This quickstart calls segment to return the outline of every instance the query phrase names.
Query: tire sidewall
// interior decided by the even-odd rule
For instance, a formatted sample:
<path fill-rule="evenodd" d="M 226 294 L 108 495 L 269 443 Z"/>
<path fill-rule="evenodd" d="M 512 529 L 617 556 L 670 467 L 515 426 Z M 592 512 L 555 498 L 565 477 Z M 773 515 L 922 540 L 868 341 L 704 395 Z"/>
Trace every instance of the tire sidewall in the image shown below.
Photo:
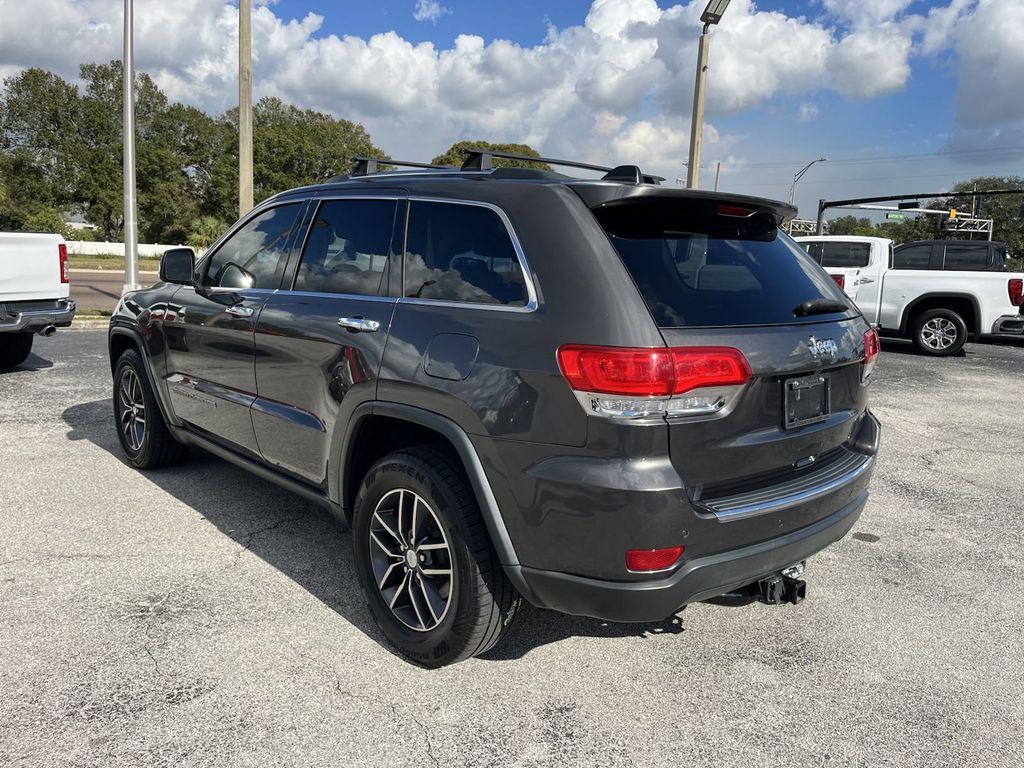
<path fill-rule="evenodd" d="M 353 524 L 353 543 L 356 568 L 368 607 L 378 626 L 392 644 L 396 646 L 411 660 L 424 666 L 437 666 L 458 655 L 468 642 L 468 631 L 472 624 L 469 613 L 477 598 L 473 575 L 475 567 L 462 530 L 462 519 L 458 512 L 459 500 L 433 470 L 413 455 L 399 454 L 378 462 L 368 473 L 362 484 L 354 505 Z M 384 494 L 402 487 L 421 496 L 433 509 L 451 550 L 453 569 L 453 588 L 447 613 L 439 626 L 427 632 L 416 631 L 404 625 L 391 611 L 376 584 L 369 557 L 369 529 L 374 510 Z"/>
<path fill-rule="evenodd" d="M 961 351 L 967 340 L 968 332 L 966 322 L 958 313 L 947 309 L 934 309 L 924 313 L 915 321 L 913 339 L 918 349 L 925 354 L 933 356 L 951 356 Z M 928 321 L 938 317 L 942 317 L 952 322 L 957 327 L 957 338 L 953 345 L 947 349 L 937 350 L 926 345 L 922 336 L 924 326 Z"/>
<path fill-rule="evenodd" d="M 152 440 L 155 427 L 154 418 L 158 416 L 157 405 L 138 354 L 133 350 L 128 350 L 119 359 L 115 368 L 113 388 L 113 406 L 117 436 L 126 460 L 137 469 L 148 464 L 152 450 Z M 146 411 L 145 420 L 145 430 L 141 446 L 138 451 L 133 451 L 127 443 L 121 429 L 119 392 L 121 379 L 126 368 L 131 368 L 139 379 Z"/>

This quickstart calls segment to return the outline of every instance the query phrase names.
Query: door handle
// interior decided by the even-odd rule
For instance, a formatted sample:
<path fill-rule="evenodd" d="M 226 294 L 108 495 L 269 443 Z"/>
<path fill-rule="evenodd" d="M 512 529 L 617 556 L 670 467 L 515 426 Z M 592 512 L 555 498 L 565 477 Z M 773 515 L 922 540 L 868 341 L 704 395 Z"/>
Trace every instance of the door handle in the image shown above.
<path fill-rule="evenodd" d="M 358 317 L 343 317 L 338 319 L 337 323 L 339 326 L 355 332 L 374 332 L 378 331 L 380 327 L 380 323 L 375 320 Z"/>
<path fill-rule="evenodd" d="M 244 318 L 251 317 L 254 313 L 254 309 L 255 308 L 241 305 L 234 305 L 226 308 L 225 312 L 233 316 Z"/>
<path fill-rule="evenodd" d="M 864 284 L 873 283 L 875 279 L 866 277 L 862 277 L 859 281 L 860 284 Z"/>

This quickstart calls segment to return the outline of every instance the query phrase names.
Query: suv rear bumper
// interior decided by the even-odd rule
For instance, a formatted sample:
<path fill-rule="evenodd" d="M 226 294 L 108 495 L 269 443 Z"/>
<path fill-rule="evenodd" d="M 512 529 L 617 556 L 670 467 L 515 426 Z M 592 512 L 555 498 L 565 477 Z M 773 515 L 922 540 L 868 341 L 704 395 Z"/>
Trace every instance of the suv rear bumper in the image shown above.
<path fill-rule="evenodd" d="M 71 325 L 76 311 L 76 301 L 66 298 L 47 301 L 8 302 L 0 305 L 0 333 L 13 332 L 36 332 L 50 325 L 58 327 L 67 327 Z"/>
<path fill-rule="evenodd" d="M 686 604 L 715 597 L 752 583 L 808 558 L 845 536 L 860 516 L 868 495 L 865 491 L 835 513 L 813 524 L 779 537 L 741 548 L 691 560 L 667 578 L 640 582 L 614 582 L 519 566 L 505 568 L 527 600 L 539 607 L 617 622 L 646 622 L 663 620 Z"/>

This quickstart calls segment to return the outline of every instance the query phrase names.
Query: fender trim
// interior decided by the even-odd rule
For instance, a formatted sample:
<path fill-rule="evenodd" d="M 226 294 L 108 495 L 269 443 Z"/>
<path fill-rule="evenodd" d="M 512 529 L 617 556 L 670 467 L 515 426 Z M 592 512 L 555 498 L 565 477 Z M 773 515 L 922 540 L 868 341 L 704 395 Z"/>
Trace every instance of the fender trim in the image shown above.
<path fill-rule="evenodd" d="M 936 299 L 950 299 L 967 300 L 972 304 L 975 316 L 974 328 L 969 324 L 966 317 L 964 321 L 968 326 L 968 334 L 983 334 L 984 332 L 981 327 L 982 319 L 981 309 L 977 298 L 970 293 L 943 291 L 936 291 L 923 294 L 915 298 L 904 307 L 900 319 L 899 330 L 901 335 L 906 335 L 909 331 L 909 318 L 915 307 L 924 301 Z"/>
<path fill-rule="evenodd" d="M 479 456 L 468 435 L 456 422 L 432 412 L 400 403 L 381 401 L 371 401 L 362 404 L 354 411 L 347 427 L 339 464 L 339 499 L 344 499 L 347 489 L 341 486 L 348 475 L 353 453 L 353 440 L 360 423 L 369 415 L 389 417 L 410 422 L 430 429 L 444 436 L 453 445 L 463 465 L 484 519 L 485 524 L 500 562 L 508 572 L 509 566 L 519 566 L 519 561 L 497 502 Z"/>
<path fill-rule="evenodd" d="M 111 325 L 108 332 L 108 358 L 110 354 L 110 343 L 113 336 L 126 336 L 132 340 L 136 349 L 143 358 L 143 368 L 149 384 L 165 422 L 172 427 L 176 427 L 180 424 L 173 416 L 165 400 L 165 390 L 156 379 L 152 370 L 152 361 L 142 337 L 136 328 L 123 325 Z M 117 361 L 111 358 L 110 362 L 112 376 Z"/>

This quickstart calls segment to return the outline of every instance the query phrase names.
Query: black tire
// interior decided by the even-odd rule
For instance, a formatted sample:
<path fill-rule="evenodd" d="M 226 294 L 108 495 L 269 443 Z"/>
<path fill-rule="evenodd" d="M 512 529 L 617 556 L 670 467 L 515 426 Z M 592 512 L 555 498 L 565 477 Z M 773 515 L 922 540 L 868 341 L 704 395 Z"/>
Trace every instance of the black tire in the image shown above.
<path fill-rule="evenodd" d="M 34 333 L 0 333 L 0 368 L 11 368 L 21 365 L 28 357 L 32 349 Z"/>
<path fill-rule="evenodd" d="M 953 310 L 941 308 L 926 311 L 916 318 L 912 325 L 912 339 L 918 350 L 924 354 L 932 356 L 951 356 L 961 351 L 969 337 L 966 323 L 962 317 Z"/>
<path fill-rule="evenodd" d="M 460 468 L 442 452 L 430 446 L 419 446 L 388 455 L 374 465 L 363 480 L 355 502 L 353 520 L 354 553 L 356 568 L 368 607 L 379 628 L 403 656 L 424 667 L 436 668 L 484 653 L 495 645 L 511 626 L 521 600 L 499 564 L 475 498 Z M 372 526 L 391 549 L 406 536 L 390 538 L 383 532 L 395 527 L 402 531 L 402 511 L 395 517 L 384 508 L 410 498 L 419 503 L 420 522 L 411 549 L 418 551 L 420 563 L 410 567 L 400 554 L 387 556 L 371 537 Z M 391 586 L 380 588 L 373 568 L 381 569 L 381 562 L 398 567 L 391 578 L 392 599 L 398 599 L 394 612 L 382 592 Z M 443 611 L 437 601 L 445 598 L 444 577 L 428 576 L 426 572 L 441 573 L 447 565 L 450 571 Z M 430 543 L 429 526 L 436 527 L 434 541 L 445 544 Z M 402 600 L 400 581 L 409 585 Z M 405 523 L 411 513 L 406 502 Z M 435 596 L 436 612 L 428 592 Z M 412 578 L 419 578 L 417 591 Z M 388 585 L 388 575 L 380 583 Z"/>
<path fill-rule="evenodd" d="M 129 464 L 139 469 L 153 469 L 173 465 L 180 462 L 187 453 L 187 447 L 177 442 L 171 434 L 164 420 L 149 383 L 141 356 L 135 349 L 128 349 L 119 358 L 114 371 L 113 404 L 115 427 L 124 454 Z M 133 407 L 131 417 L 127 413 L 130 403 Z M 125 386 L 131 386 L 130 391 L 125 391 Z"/>

